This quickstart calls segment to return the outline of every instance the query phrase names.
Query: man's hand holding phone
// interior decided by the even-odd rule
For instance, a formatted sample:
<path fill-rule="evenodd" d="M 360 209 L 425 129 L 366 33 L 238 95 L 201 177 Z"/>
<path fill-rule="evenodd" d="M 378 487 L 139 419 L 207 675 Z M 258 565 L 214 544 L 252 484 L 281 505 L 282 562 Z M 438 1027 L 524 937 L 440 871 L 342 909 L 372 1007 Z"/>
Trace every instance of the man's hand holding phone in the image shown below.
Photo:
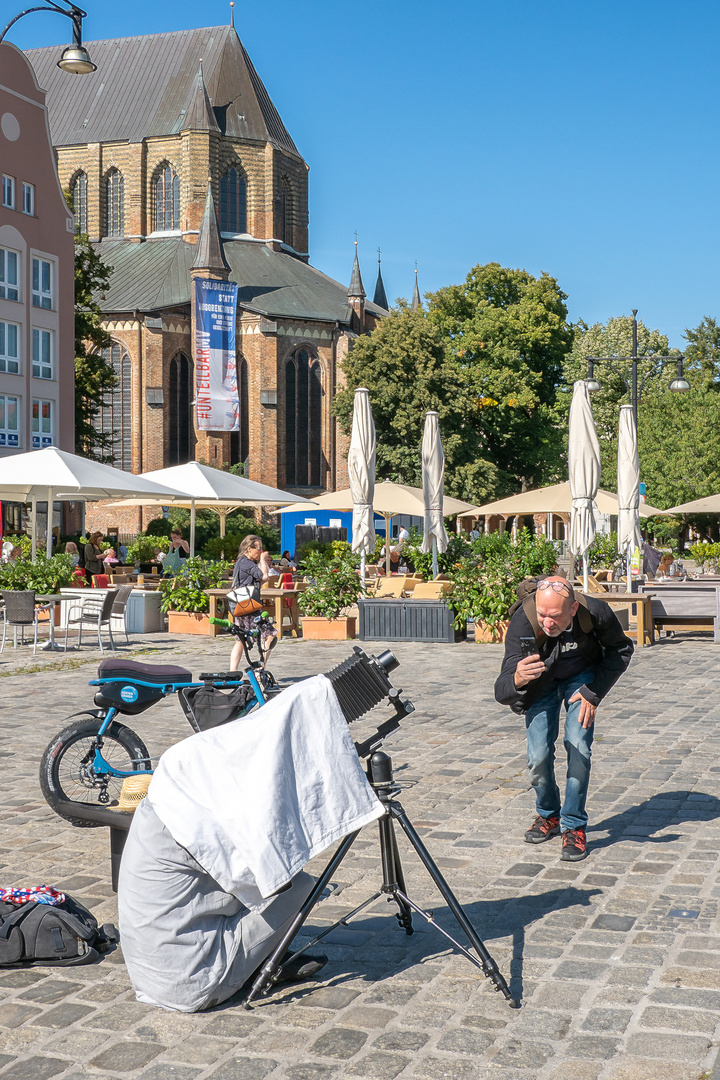
<path fill-rule="evenodd" d="M 520 641 L 522 657 L 517 666 L 514 676 L 515 687 L 520 690 L 529 683 L 540 677 L 545 671 L 545 666 L 537 650 L 537 644 L 534 638 L 521 638 Z"/>

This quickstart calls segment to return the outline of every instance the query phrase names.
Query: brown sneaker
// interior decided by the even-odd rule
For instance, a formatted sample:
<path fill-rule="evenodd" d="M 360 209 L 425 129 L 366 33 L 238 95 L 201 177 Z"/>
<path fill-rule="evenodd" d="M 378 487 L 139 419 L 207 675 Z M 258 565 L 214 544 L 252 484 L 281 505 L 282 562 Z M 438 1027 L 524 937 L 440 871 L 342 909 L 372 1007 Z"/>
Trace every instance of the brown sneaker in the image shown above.
<path fill-rule="evenodd" d="M 563 830 L 562 837 L 562 848 L 561 861 L 579 861 L 587 858 L 586 839 L 586 834 L 584 829 Z"/>
<path fill-rule="evenodd" d="M 535 844 L 542 843 L 560 834 L 560 824 L 558 816 L 545 817 L 538 815 L 530 829 L 526 831 L 524 836 L 525 842 Z"/>

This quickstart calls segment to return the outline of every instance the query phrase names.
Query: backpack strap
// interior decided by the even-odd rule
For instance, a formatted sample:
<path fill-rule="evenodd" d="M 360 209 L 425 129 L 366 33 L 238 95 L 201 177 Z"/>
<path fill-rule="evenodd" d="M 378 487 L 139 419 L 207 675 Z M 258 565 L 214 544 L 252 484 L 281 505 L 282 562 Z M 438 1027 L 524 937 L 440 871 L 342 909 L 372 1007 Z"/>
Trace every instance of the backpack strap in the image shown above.
<path fill-rule="evenodd" d="M 577 613 L 581 630 L 587 635 L 591 634 L 594 630 L 594 624 L 592 616 L 587 604 L 587 600 L 583 594 L 576 593 L 575 598 L 579 605 Z"/>

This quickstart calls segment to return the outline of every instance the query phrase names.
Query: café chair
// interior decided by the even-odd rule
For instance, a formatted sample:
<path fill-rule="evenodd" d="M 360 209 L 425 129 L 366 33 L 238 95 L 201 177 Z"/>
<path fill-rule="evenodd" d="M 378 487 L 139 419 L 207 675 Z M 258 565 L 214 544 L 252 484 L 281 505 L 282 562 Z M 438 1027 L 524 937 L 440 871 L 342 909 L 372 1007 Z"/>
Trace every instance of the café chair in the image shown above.
<path fill-rule="evenodd" d="M 112 634 L 111 619 L 113 612 L 113 606 L 116 600 L 119 589 L 109 589 L 103 598 L 89 595 L 69 605 L 65 633 L 65 651 L 67 651 L 68 631 L 73 626 L 78 627 L 78 649 L 82 644 L 82 630 L 85 625 L 97 629 L 99 648 L 104 652 L 101 631 L 103 626 L 107 626 L 111 649 L 116 648 Z"/>
<path fill-rule="evenodd" d="M 105 574 L 97 574 L 95 575 L 91 575 L 92 579 L 92 587 L 101 589 L 108 588 L 110 582 L 109 575 Z"/>
<path fill-rule="evenodd" d="M 2 590 L 1 594 L 4 602 L 3 611 L 3 632 L 0 653 L 4 650 L 8 626 L 12 627 L 14 635 L 14 648 L 17 648 L 17 628 L 21 627 L 21 644 L 24 644 L 24 630 L 26 626 L 34 626 L 33 655 L 37 650 L 38 628 L 38 617 L 41 612 L 48 611 L 52 608 L 53 604 L 46 604 L 35 607 L 35 590 Z"/>
<path fill-rule="evenodd" d="M 129 636 L 127 626 L 127 604 L 134 587 L 133 584 L 123 584 L 117 590 L 115 599 L 112 606 L 111 615 L 114 618 L 122 618 L 123 622 L 123 627 L 127 642 L 129 645 Z"/>

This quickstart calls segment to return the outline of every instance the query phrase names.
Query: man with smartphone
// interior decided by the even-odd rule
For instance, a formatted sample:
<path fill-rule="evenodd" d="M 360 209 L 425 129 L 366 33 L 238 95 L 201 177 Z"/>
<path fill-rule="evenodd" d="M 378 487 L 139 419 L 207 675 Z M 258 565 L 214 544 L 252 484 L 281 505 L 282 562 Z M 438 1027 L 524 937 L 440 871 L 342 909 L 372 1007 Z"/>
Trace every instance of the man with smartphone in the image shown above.
<path fill-rule="evenodd" d="M 586 804 L 595 718 L 599 704 L 628 666 L 633 650 L 633 642 L 625 635 L 611 607 L 595 596 L 577 598 L 569 581 L 556 575 L 538 579 L 536 592 L 527 595 L 512 616 L 505 640 L 505 657 L 495 687 L 495 699 L 525 716 L 530 779 L 536 793 L 536 819 L 524 835 L 527 843 L 539 844 L 562 833 L 562 861 L 578 861 L 586 857 Z M 554 774 L 555 748 L 559 732 L 561 704 L 565 705 L 564 745 L 567 753 L 567 774 L 563 805 Z"/>

